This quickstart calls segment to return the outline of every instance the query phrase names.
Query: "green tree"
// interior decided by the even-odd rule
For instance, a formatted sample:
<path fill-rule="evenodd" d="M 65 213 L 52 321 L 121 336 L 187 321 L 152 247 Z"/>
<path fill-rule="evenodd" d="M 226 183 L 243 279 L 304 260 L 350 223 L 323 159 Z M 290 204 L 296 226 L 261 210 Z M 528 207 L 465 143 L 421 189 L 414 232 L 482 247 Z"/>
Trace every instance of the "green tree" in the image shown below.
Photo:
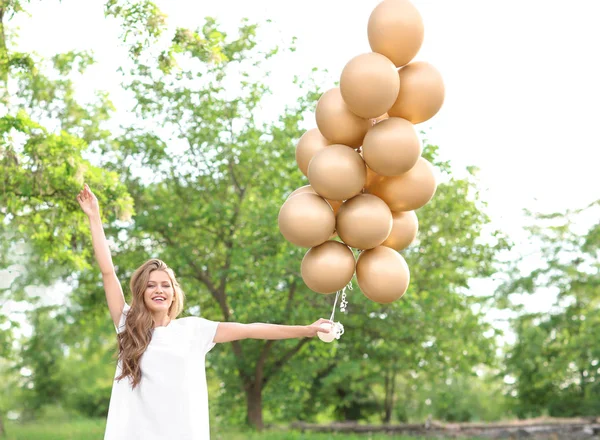
<path fill-rule="evenodd" d="M 64 395 L 65 377 L 61 374 L 65 346 L 63 342 L 64 328 L 64 316 L 57 313 L 56 307 L 38 307 L 29 314 L 29 321 L 33 328 L 33 335 L 24 342 L 21 352 L 21 358 L 17 368 L 28 371 L 23 382 L 23 404 L 25 411 L 23 419 L 33 418 L 44 405 L 60 403 Z"/>
<path fill-rule="evenodd" d="M 159 256 L 175 268 L 188 292 L 188 313 L 198 313 L 198 304 L 206 317 L 222 320 L 305 323 L 314 321 L 327 307 L 325 298 L 309 298 L 298 274 L 303 251 L 286 243 L 277 230 L 277 213 L 286 195 L 303 183 L 294 159 L 294 144 L 302 133 L 300 125 L 303 115 L 314 103 L 317 94 L 310 91 L 276 120 L 262 123 L 257 118 L 264 97 L 269 94 L 269 87 L 262 79 L 268 76 L 261 64 L 277 53 L 275 49 L 264 50 L 257 45 L 257 26 L 243 23 L 237 36 L 232 38 L 221 32 L 214 20 L 208 19 L 202 28 L 196 31 L 177 29 L 169 51 L 171 64 L 165 64 L 163 51 L 153 58 L 147 53 L 135 58 L 127 88 L 137 99 L 137 114 L 152 127 L 127 130 L 122 136 L 98 146 L 103 153 L 103 167 L 118 172 L 133 197 L 137 214 L 132 225 L 115 225 L 108 233 L 119 238 L 115 259 L 121 279 L 127 279 L 136 266 L 149 256 Z M 215 360 L 229 394 L 238 403 L 241 391 L 247 404 L 247 422 L 262 428 L 263 391 L 276 375 L 310 340 L 296 341 L 235 341 L 230 350 Z M 242 92 L 235 97 L 227 92 L 232 80 L 242 84 Z M 136 174 L 130 172 L 130 164 L 136 164 Z"/>
<path fill-rule="evenodd" d="M 10 50 L 10 40 L 7 36 L 7 21 L 22 8 L 19 2 L 3 1 L 0 7 L 2 22 L 0 41 L 1 78 L 3 90 L 11 92 L 2 103 L 2 116 L 0 120 L 0 169 L 2 177 L 0 193 L 0 233 L 3 237 L 0 258 L 0 269 L 13 264 L 11 246 L 24 242 L 28 249 L 28 261 L 36 270 L 22 272 L 14 281 L 10 289 L 11 299 L 25 299 L 24 287 L 36 283 L 48 284 L 88 265 L 91 252 L 82 245 L 86 236 L 85 224 L 73 196 L 81 187 L 84 180 L 97 187 L 109 218 L 126 218 L 131 215 L 131 201 L 115 174 L 94 166 L 82 156 L 90 144 L 110 135 L 102 126 L 113 109 L 106 95 L 100 94 L 95 102 L 82 105 L 75 100 L 72 80 L 68 78 L 73 71 L 81 73 L 94 62 L 89 54 L 73 52 L 54 56 L 49 64 L 31 55 Z"/>
<path fill-rule="evenodd" d="M 82 105 L 75 100 L 69 72 L 83 69 L 94 61 L 86 52 L 57 55 L 48 66 L 26 54 L 6 53 L 9 80 L 17 91 L 4 119 L 2 172 L 7 177 L 0 201 L 8 242 L 25 242 L 30 248 L 28 270 L 11 285 L 11 298 L 27 298 L 26 285 L 66 279 L 73 288 L 68 316 L 70 329 L 105 329 L 97 335 L 67 330 L 69 351 L 61 360 L 64 368 L 90 358 L 107 361 L 109 330 L 113 332 L 96 269 L 91 263 L 91 247 L 86 227 L 73 198 L 85 179 L 100 198 L 118 275 L 125 287 L 133 270 L 148 257 L 160 257 L 176 269 L 188 298 L 186 313 L 226 321 L 304 324 L 329 314 L 332 298 L 313 293 L 304 286 L 299 271 L 304 250 L 285 242 L 277 228 L 277 214 L 288 193 L 306 183 L 296 166 L 294 146 L 303 131 L 302 120 L 313 110 L 320 91 L 315 85 L 297 81 L 298 101 L 282 110 L 278 118 L 261 122 L 260 116 L 270 92 L 268 63 L 278 54 L 278 48 L 260 46 L 259 27 L 243 21 L 236 36 L 226 35 L 215 21 L 207 18 L 199 29 L 175 29 L 166 47 L 155 43 L 166 34 L 166 21 L 152 2 L 109 1 L 105 13 L 122 21 L 125 41 L 130 44 L 131 66 L 124 75 L 124 88 L 135 100 L 134 114 L 140 123 L 109 132 L 105 127 L 114 110 L 107 95 L 99 94 L 96 102 Z M 422 210 L 420 241 L 406 254 L 414 280 L 405 299 L 385 308 L 368 302 L 355 289 L 345 324 L 349 333 L 339 344 L 327 345 L 315 340 L 239 341 L 210 353 L 209 371 L 223 382 L 217 407 L 228 413 L 228 423 L 244 420 L 259 428 L 264 425 L 263 408 L 271 421 L 312 415 L 305 404 L 319 395 L 317 408 L 332 408 L 339 418 L 368 417 L 377 413 L 388 419 L 397 391 L 396 378 L 427 366 L 434 371 L 469 368 L 485 360 L 492 343 L 482 335 L 481 313 L 471 311 L 473 299 L 463 294 L 471 277 L 489 275 L 494 253 L 503 243 L 480 243 L 486 219 L 471 178 L 452 180 L 448 165 L 437 160 L 434 147 L 428 152 L 449 178 L 428 210 Z M 105 382 L 90 379 L 107 374 L 105 367 L 78 368 L 76 378 L 90 377 L 79 392 L 63 382 L 62 396 L 74 406 L 87 399 L 96 403 L 86 412 L 104 412 L 108 390 Z M 333 392 L 329 397 L 313 393 L 320 380 Z M 347 388 L 342 381 L 350 377 L 355 388 Z M 241 93 L 231 93 L 232 83 Z"/>
<path fill-rule="evenodd" d="M 422 382 L 426 378 L 473 374 L 473 369 L 481 364 L 494 365 L 497 332 L 485 318 L 493 291 L 468 294 L 471 279 L 490 277 L 499 268 L 498 253 L 509 246 L 500 231 L 489 231 L 489 219 L 485 211 L 485 203 L 480 197 L 475 169 L 469 168 L 465 178 L 453 178 L 449 162 L 439 160 L 437 146 L 425 145 L 424 155 L 434 163 L 443 176 L 434 198 L 425 206 L 417 211 L 419 222 L 419 233 L 416 241 L 403 253 L 411 270 L 411 283 L 403 298 L 390 304 L 380 305 L 366 299 L 357 288 L 349 294 L 349 314 L 338 318 L 344 323 L 347 334 L 340 340 L 336 359 L 331 360 L 330 368 L 323 367 L 329 377 L 323 378 L 324 387 L 316 382 L 305 403 L 307 413 L 317 413 L 310 410 L 313 394 L 337 407 L 336 416 L 343 420 L 356 420 L 376 413 L 385 424 L 390 422 L 397 402 L 413 404 L 398 394 L 399 378 L 411 377 L 415 382 Z"/>
<path fill-rule="evenodd" d="M 262 127 L 252 117 L 268 87 L 247 77 L 260 71 L 256 61 L 276 54 L 276 50 L 257 51 L 245 62 L 252 71 L 239 72 L 248 93 L 240 98 L 227 99 L 221 96 L 226 90 L 224 79 L 227 69 L 240 64 L 256 44 L 256 26 L 243 24 L 240 37 L 228 42 L 211 19 L 200 32 L 178 30 L 168 51 L 148 60 L 152 65 L 143 64 L 140 50 L 131 51 L 136 64 L 129 89 L 138 97 L 140 116 L 159 119 L 177 129 L 174 134 L 190 144 L 188 150 L 178 154 L 167 150 L 167 139 L 138 127 L 123 127 L 123 135 L 114 137 L 102 128 L 113 110 L 107 95 L 100 95 L 98 101 L 85 107 L 76 103 L 69 72 L 74 69 L 81 70 L 94 61 L 86 54 L 56 55 L 49 66 L 27 54 L 15 54 L 5 49 L 6 82 L 17 90 L 2 121 L 4 189 L 2 203 L 7 243 L 25 242 L 29 247 L 28 268 L 10 285 L 11 299 L 30 299 L 24 287 L 36 283 L 49 284 L 64 277 L 75 287 L 73 311 L 77 320 L 104 312 L 103 296 L 98 292 L 97 274 L 89 263 L 91 247 L 73 197 L 85 179 L 98 192 L 115 243 L 119 273 L 125 281 L 133 268 L 150 255 L 159 255 L 171 263 L 188 282 L 191 311 L 208 292 L 216 301 L 206 315 L 228 320 L 233 313 L 241 322 L 273 312 L 267 321 L 314 319 L 314 310 L 291 311 L 298 277 L 290 273 L 290 260 L 299 263 L 302 250 L 293 249 L 294 257 L 278 235 L 274 221 L 285 194 L 298 184 L 300 175 L 293 164 L 292 140 L 299 138 L 301 114 L 316 95 L 301 99 L 298 108 L 288 109 L 278 122 Z M 262 423 L 262 389 L 272 375 L 307 343 L 303 341 L 296 345 L 283 343 L 267 370 L 265 364 L 273 345 L 243 350 L 237 342 L 233 347 L 237 375 L 247 396 L 250 420 L 259 427 Z M 158 12 L 149 1 L 132 6 L 109 1 L 106 14 L 125 18 L 125 27 L 136 25 L 135 16 L 148 16 L 149 37 L 160 34 L 160 21 L 152 18 Z M 136 197 L 136 204 L 144 208 L 134 223 L 118 223 L 132 213 L 125 187 L 118 181 L 116 172 Z M 173 64 L 178 56 L 201 62 L 201 72 L 184 71 Z M 208 77 L 199 90 L 181 88 L 187 75 Z M 84 149 L 105 156 L 94 162 L 82 158 Z M 228 300 L 229 285 L 243 293 L 238 302 Z M 282 316 L 281 299 L 273 295 L 290 296 Z M 281 185 L 281 177 L 289 171 L 291 178 Z M 173 217 L 155 216 L 157 208 Z M 153 175 L 152 180 L 138 177 L 147 171 Z M 53 129 L 44 128 L 41 123 L 50 121 Z M 140 44 L 140 49 L 152 49 L 152 45 Z M 156 75 L 165 75 L 163 80 L 154 81 Z M 44 70 L 54 70 L 53 75 L 44 75 Z M 271 258 L 276 264 L 262 264 Z M 242 131 L 232 125 L 242 123 Z M 254 281 L 247 274 L 257 275 Z"/>
<path fill-rule="evenodd" d="M 506 386 L 496 369 L 481 365 L 475 372 L 447 372 L 444 376 L 435 371 L 425 372 L 416 380 L 409 376 L 400 378 L 400 398 L 396 408 L 397 417 L 401 420 L 423 420 L 430 417 L 437 420 L 444 420 L 453 422 L 496 421 L 509 416 L 509 405 L 504 395 Z"/>
<path fill-rule="evenodd" d="M 64 341 L 68 348 L 62 363 L 62 375 L 66 378 L 63 388 L 63 395 L 62 406 L 74 412 L 90 417 L 107 417 L 115 370 L 116 358 L 116 342 L 114 336 L 115 332 L 111 325 L 107 325 L 105 314 L 84 315 L 75 310 L 68 310 L 69 316 L 76 316 L 77 320 L 66 326 Z"/>
<path fill-rule="evenodd" d="M 0 288 L 0 304 L 6 304 L 10 301 L 26 301 L 35 306 L 40 299 L 25 288 L 32 285 L 51 285 L 58 280 L 70 281 L 77 271 L 89 266 L 92 260 L 86 223 L 74 198 L 85 180 L 96 187 L 105 208 L 106 219 L 125 219 L 131 215 L 131 199 L 115 174 L 94 166 L 83 156 L 90 144 L 110 135 L 103 126 L 113 109 L 106 95 L 99 93 L 95 101 L 83 104 L 76 102 L 72 78 L 72 73 L 83 73 L 94 61 L 89 54 L 72 52 L 53 56 L 51 60 L 45 61 L 33 55 L 15 51 L 15 36 L 10 26 L 10 20 L 17 14 L 23 12 L 24 2 L 1 0 L 0 8 L 0 177 L 0 270 L 10 269 L 16 276 L 9 285 Z M 8 330 L 0 330 L 0 340 L 5 351 L 12 347 L 11 340 L 15 323 L 7 316 L 1 316 L 1 324 L 10 323 Z M 42 368 L 42 363 L 33 362 L 32 366 Z M 52 342 L 44 339 L 31 344 Z M 18 355 L 13 354 L 11 361 L 18 361 Z M 23 355 L 33 354 L 24 350 Z"/>
<path fill-rule="evenodd" d="M 548 313 L 521 313 L 514 321 L 513 327 L 517 337 L 515 345 L 508 351 L 507 370 L 516 380 L 512 390 L 516 413 L 521 417 L 547 413 L 557 416 L 595 415 L 600 407 L 599 371 L 600 351 L 594 342 L 600 328 L 600 313 L 598 307 L 600 300 L 600 223 L 596 221 L 599 201 L 585 208 L 564 213 L 540 214 L 530 213 L 532 224 L 527 228 L 531 235 L 531 242 L 539 247 L 538 267 L 523 275 L 517 272 L 511 281 L 500 292 L 507 297 L 518 294 L 530 294 L 543 292 L 556 298 Z M 592 226 L 582 231 L 581 224 L 585 218 L 593 218 Z"/>
<path fill-rule="evenodd" d="M 266 82 L 252 79 L 270 74 L 262 66 L 277 50 L 263 50 L 257 43 L 257 26 L 243 24 L 234 39 L 222 33 L 210 18 L 199 31 L 177 29 L 169 48 L 151 56 L 136 55 L 127 88 L 135 94 L 139 116 L 162 130 L 130 132 L 105 147 L 103 158 L 113 154 L 120 160 L 108 159 L 105 168 L 133 163 L 142 164 L 153 181 L 131 176 L 121 168 L 136 204 L 135 227 L 114 231 L 125 236 L 119 258 L 130 258 L 129 267 L 151 255 L 159 255 L 175 267 L 188 282 L 191 306 L 200 303 L 206 316 L 227 320 L 301 323 L 327 311 L 329 300 L 307 290 L 299 276 L 298 266 L 304 251 L 286 243 L 277 231 L 276 215 L 287 194 L 304 183 L 294 161 L 294 144 L 303 131 L 298 127 L 305 112 L 314 110 L 316 91 L 300 98 L 296 107 L 287 108 L 278 120 L 260 124 L 255 116 L 269 90 Z M 495 250 L 504 244 L 480 244 L 481 230 L 488 221 L 476 196 L 474 182 L 467 180 L 452 180 L 440 189 L 439 201 L 426 210 L 423 219 L 436 218 L 440 224 L 423 222 L 428 235 L 416 256 L 424 267 L 414 268 L 416 282 L 427 283 L 432 277 L 423 274 L 435 273 L 435 280 L 419 288 L 429 309 L 415 317 L 413 321 L 432 324 L 436 318 L 449 320 L 448 335 L 439 336 L 439 322 L 427 328 L 405 326 L 411 345 L 418 345 L 434 332 L 459 361 L 471 364 L 483 361 L 481 351 L 490 354 L 490 341 L 481 338 L 466 350 L 461 343 L 451 343 L 452 324 L 476 339 L 484 327 L 480 315 L 469 318 L 472 300 L 459 294 L 470 278 L 491 274 Z M 280 389 L 292 389 L 300 396 L 312 396 L 307 384 L 318 375 L 310 366 L 321 365 L 325 371 L 329 368 L 323 357 L 328 348 L 312 347 L 321 358 L 309 353 L 288 363 L 308 342 L 233 342 L 232 352 L 217 361 L 219 371 L 225 371 L 222 404 L 230 408 L 242 389 L 247 403 L 247 422 L 262 427 L 262 391 L 276 378 Z M 404 310 L 380 325 L 363 313 L 354 315 L 348 329 L 365 328 L 375 333 L 354 355 L 381 342 L 381 332 L 405 319 Z M 278 392 L 269 391 L 268 412 L 275 417 L 298 413 L 298 403 L 283 402 Z M 387 363 L 388 375 L 403 358 L 393 358 L 394 349 L 382 350 L 376 359 Z M 244 87 L 241 96 L 227 97 L 227 84 L 239 80 Z M 167 138 L 182 140 L 177 147 L 168 144 Z M 403 337 L 392 347 L 406 346 L 407 339 Z M 357 389 L 349 393 L 337 388 L 345 396 L 358 396 Z M 449 234 L 456 238 L 440 245 Z M 438 164 L 448 171 L 449 164 Z M 367 304 L 366 309 L 381 310 Z M 205 293 L 215 301 L 206 301 Z M 284 368 L 283 376 L 276 373 Z"/>

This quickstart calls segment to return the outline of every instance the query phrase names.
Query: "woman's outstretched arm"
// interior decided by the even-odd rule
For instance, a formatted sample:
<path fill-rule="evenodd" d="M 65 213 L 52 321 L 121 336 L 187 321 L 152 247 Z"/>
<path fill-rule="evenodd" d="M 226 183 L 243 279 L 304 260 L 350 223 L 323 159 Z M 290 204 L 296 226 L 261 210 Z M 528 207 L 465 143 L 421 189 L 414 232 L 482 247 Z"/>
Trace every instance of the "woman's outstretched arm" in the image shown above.
<path fill-rule="evenodd" d="M 329 329 L 320 327 L 321 323 L 333 323 L 329 320 L 322 318 L 310 325 L 283 325 L 260 323 L 245 324 L 232 322 L 220 322 L 218 326 L 214 339 L 214 343 L 221 343 L 244 339 L 257 339 L 272 340 L 311 337 L 316 336 L 318 332 L 329 333 Z"/>
<path fill-rule="evenodd" d="M 83 211 L 87 216 L 89 221 L 95 258 L 100 268 L 102 275 L 104 288 L 108 306 L 113 322 L 118 326 L 120 318 L 125 302 L 123 292 L 115 271 L 109 247 L 104 232 L 101 220 L 98 200 L 86 183 L 83 190 L 78 194 L 77 199 Z"/>

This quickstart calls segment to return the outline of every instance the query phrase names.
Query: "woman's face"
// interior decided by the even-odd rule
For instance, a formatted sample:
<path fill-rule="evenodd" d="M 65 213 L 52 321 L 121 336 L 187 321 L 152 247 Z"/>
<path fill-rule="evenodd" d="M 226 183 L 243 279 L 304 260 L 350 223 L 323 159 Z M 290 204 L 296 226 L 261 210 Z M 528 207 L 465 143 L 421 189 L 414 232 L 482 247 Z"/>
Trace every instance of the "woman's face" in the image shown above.
<path fill-rule="evenodd" d="M 159 312 L 168 311 L 172 303 L 174 296 L 174 289 L 170 277 L 165 271 L 160 270 L 156 270 L 151 272 L 144 294 L 144 300 L 147 307 L 151 312 Z"/>

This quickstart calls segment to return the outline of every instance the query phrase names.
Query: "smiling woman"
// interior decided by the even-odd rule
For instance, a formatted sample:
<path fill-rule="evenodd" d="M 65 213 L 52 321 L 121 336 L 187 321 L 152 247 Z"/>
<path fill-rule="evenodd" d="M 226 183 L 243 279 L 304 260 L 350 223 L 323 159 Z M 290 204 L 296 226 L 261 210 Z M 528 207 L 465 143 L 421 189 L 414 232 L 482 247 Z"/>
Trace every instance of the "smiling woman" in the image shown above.
<path fill-rule="evenodd" d="M 154 303 L 162 305 L 166 304 L 172 300 L 173 292 L 173 288 L 171 280 L 168 274 L 164 272 L 155 272 L 150 273 L 150 278 L 148 281 L 146 291 L 146 304 L 152 311 Z"/>
<path fill-rule="evenodd" d="M 204 440 L 210 437 L 207 387 L 205 373 L 205 355 L 218 343 L 250 338 L 257 339 L 283 339 L 313 337 L 319 332 L 329 333 L 319 325 L 330 320 L 320 319 L 310 325 L 291 326 L 260 323 L 245 324 L 230 322 L 219 322 L 193 316 L 177 318 L 183 310 L 185 297 L 173 270 L 159 259 L 149 259 L 135 271 L 130 282 L 132 300 L 130 305 L 126 303 L 120 282 L 117 278 L 101 221 L 98 200 L 87 185 L 76 198 L 89 220 L 95 256 L 101 271 L 108 307 L 118 335 L 119 353 L 104 439 L 109 440 L 141 438 L 145 440 L 174 439 Z"/>
<path fill-rule="evenodd" d="M 181 290 L 175 278 L 173 271 L 164 264 L 158 260 L 151 260 L 137 270 L 142 272 L 146 270 L 144 266 L 149 265 L 150 269 L 148 275 L 137 279 L 139 286 L 132 286 L 132 292 L 135 289 L 144 289 L 143 299 L 146 307 L 153 316 L 155 324 L 155 327 L 168 325 L 172 318 L 173 312 L 171 312 L 174 304 L 182 307 L 184 298 Z M 145 286 L 140 284 L 146 281 Z M 168 315 L 165 318 L 165 309 Z M 159 265 L 155 269 L 154 265 Z M 177 296 L 175 293 L 177 289 Z"/>

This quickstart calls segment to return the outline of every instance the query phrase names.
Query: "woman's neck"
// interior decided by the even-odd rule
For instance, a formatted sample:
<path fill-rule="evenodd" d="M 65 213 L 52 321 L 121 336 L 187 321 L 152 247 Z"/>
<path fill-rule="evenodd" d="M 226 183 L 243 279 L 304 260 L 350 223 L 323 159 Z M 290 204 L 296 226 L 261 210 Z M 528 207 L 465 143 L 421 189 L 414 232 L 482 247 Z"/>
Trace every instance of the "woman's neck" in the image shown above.
<path fill-rule="evenodd" d="M 168 326 L 171 321 L 171 319 L 168 315 L 162 314 L 158 316 L 153 316 L 154 322 L 154 328 L 159 327 L 164 327 Z"/>

